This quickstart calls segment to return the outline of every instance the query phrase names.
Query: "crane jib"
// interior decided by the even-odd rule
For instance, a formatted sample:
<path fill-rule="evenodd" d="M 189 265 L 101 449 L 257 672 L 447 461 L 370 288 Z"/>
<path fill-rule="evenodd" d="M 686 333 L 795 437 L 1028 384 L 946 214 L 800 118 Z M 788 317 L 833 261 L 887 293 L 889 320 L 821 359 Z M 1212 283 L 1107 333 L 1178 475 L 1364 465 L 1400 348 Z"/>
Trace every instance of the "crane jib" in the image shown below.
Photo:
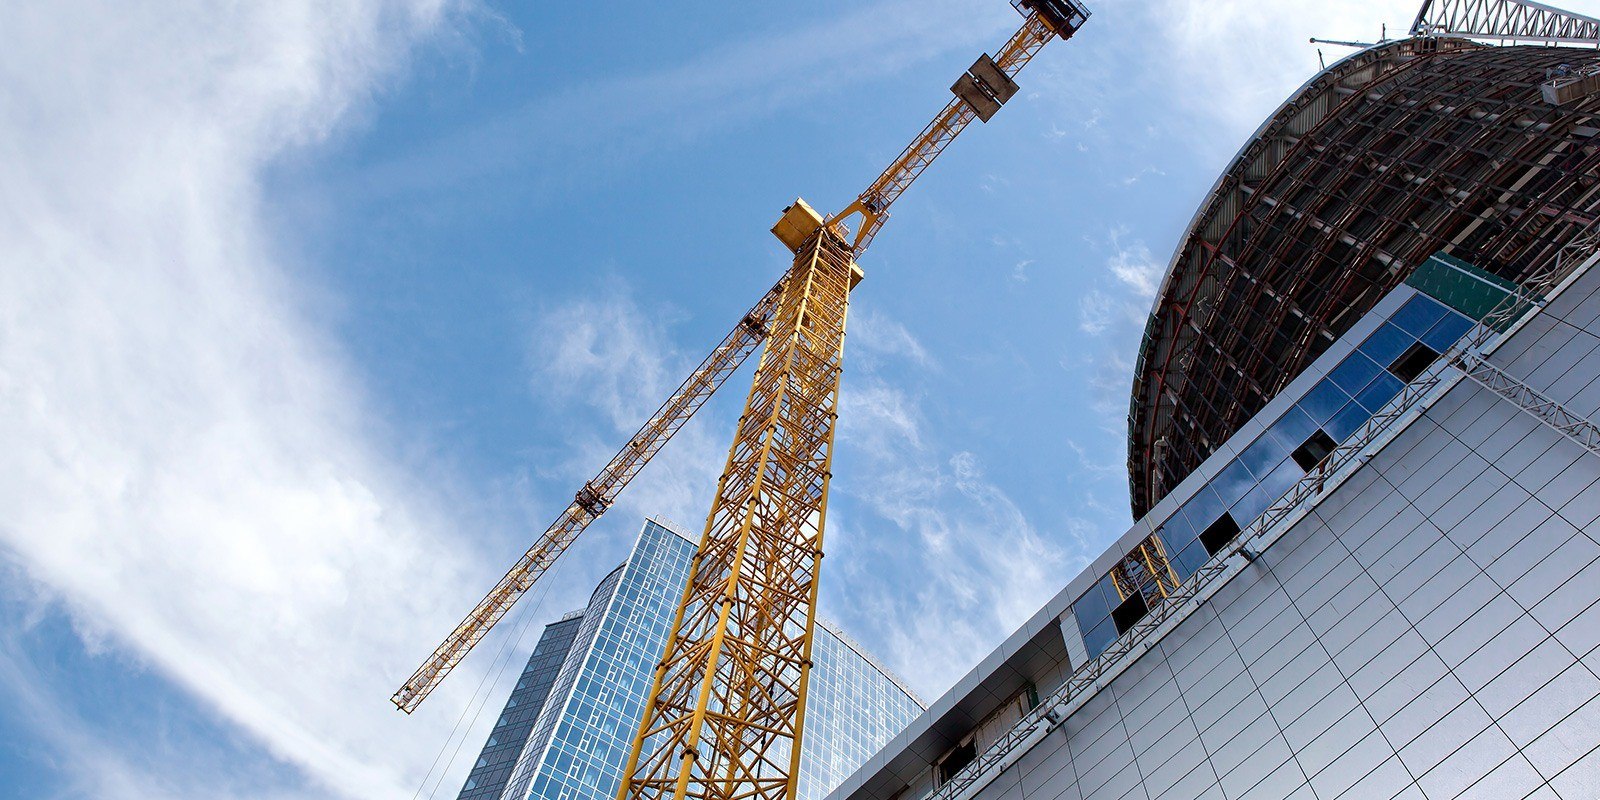
<path fill-rule="evenodd" d="M 1049 39 L 1072 37 L 1091 13 L 1078 0 L 1010 0 L 1025 22 L 995 55 L 983 54 L 952 85 L 953 99 L 847 208 L 826 219 L 801 200 L 790 206 L 772 231 L 796 257 L 792 266 L 600 472 L 576 493 L 572 503 L 391 699 L 409 714 L 491 629 L 593 520 L 603 514 L 640 470 L 760 344 L 765 347 L 673 627 L 667 653 L 661 659 L 618 798 L 710 797 L 737 783 L 740 797 L 793 800 L 804 709 L 827 497 L 848 296 L 862 277 L 855 260 L 870 245 L 894 203 L 974 118 L 986 122 L 1019 91 L 1015 77 Z M 752 683 L 756 674 L 770 675 L 770 686 Z"/>

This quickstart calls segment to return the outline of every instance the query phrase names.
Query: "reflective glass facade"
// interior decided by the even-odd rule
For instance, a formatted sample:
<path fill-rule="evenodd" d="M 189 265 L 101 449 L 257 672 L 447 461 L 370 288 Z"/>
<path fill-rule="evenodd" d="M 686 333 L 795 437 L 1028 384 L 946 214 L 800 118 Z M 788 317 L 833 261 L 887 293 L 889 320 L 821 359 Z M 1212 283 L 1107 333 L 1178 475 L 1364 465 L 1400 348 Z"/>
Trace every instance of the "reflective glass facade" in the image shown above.
<path fill-rule="evenodd" d="M 653 522 L 647 522 L 627 562 L 605 580 L 590 601 L 580 648 L 574 648 L 561 675 L 549 712 L 542 716 L 504 797 L 510 798 L 608 798 L 614 796 L 648 691 L 655 661 L 659 659 L 694 548 L 680 536 Z"/>
<path fill-rule="evenodd" d="M 1286 412 L 1281 415 L 1163 523 L 1156 532 L 1178 581 L 1184 580 L 1298 482 L 1320 459 L 1315 442 L 1342 443 L 1399 393 L 1414 374 L 1455 343 L 1472 325 L 1474 321 L 1423 293 L 1409 299 Z M 1108 573 L 1072 605 L 1089 657 L 1095 658 L 1160 600 L 1153 582 L 1142 585 L 1143 596 L 1129 600 L 1122 597 Z"/>
<path fill-rule="evenodd" d="M 646 523 L 627 561 L 600 584 L 583 614 L 568 654 L 502 796 L 508 800 L 609 800 L 615 796 L 657 661 L 664 649 L 669 627 L 689 571 L 695 546 L 681 535 L 651 520 Z M 799 790 L 799 800 L 819 800 L 923 711 L 920 701 L 825 622 L 816 631 Z"/>
<path fill-rule="evenodd" d="M 813 660 L 815 665 L 811 675 L 804 734 L 798 800 L 820 800 L 923 711 L 922 703 L 862 653 L 852 642 L 822 623 L 814 635 Z"/>
<path fill-rule="evenodd" d="M 582 623 L 581 615 L 570 615 L 546 627 L 480 754 L 459 795 L 457 800 L 498 800 L 536 723 Z"/>

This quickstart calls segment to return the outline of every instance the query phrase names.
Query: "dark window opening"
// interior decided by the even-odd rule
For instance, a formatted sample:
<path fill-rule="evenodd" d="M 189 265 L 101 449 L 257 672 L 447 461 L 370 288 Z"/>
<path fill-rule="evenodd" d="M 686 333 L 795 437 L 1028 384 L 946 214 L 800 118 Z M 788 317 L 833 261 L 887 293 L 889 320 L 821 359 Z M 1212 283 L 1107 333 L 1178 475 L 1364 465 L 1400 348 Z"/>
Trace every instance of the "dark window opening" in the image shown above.
<path fill-rule="evenodd" d="M 1124 633 L 1135 625 L 1148 611 L 1148 605 L 1141 593 L 1134 593 L 1117 606 L 1112 612 L 1112 616 L 1119 633 Z"/>
<path fill-rule="evenodd" d="M 1439 353 L 1420 341 L 1413 344 L 1390 365 L 1389 371 L 1407 383 L 1414 381 L 1439 357 Z"/>
<path fill-rule="evenodd" d="M 1200 541 L 1210 555 L 1215 555 L 1225 547 L 1241 530 L 1231 514 L 1225 513 L 1200 534 Z"/>
<path fill-rule="evenodd" d="M 939 765 L 940 785 L 947 783 L 963 769 L 976 759 L 976 750 L 975 741 L 968 741 L 952 750 Z"/>
<path fill-rule="evenodd" d="M 1319 429 L 1315 432 L 1290 455 L 1302 469 L 1309 472 L 1329 456 L 1337 448 L 1337 443 L 1323 430 Z"/>

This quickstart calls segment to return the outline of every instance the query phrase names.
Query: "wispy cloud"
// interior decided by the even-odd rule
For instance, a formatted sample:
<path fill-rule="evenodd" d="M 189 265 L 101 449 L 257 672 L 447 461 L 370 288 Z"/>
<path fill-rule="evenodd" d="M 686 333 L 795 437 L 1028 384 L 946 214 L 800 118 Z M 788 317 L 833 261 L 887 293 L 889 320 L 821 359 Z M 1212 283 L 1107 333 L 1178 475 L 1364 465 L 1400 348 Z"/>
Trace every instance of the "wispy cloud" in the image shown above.
<path fill-rule="evenodd" d="M 668 149 L 820 95 L 887 75 L 941 54 L 986 43 L 1015 20 L 1002 13 L 977 14 L 965 0 L 887 0 L 858 7 L 819 22 L 758 33 L 746 39 L 652 72 L 603 76 L 540 96 L 519 108 L 457 131 L 418 151 L 369 169 L 351 184 L 360 191 L 413 193 L 470 180 L 487 173 L 529 167 L 532 190 L 549 192 L 604 177 L 650 153 Z"/>
<path fill-rule="evenodd" d="M 1110 232 L 1110 242 L 1114 252 L 1108 263 L 1111 274 L 1127 289 L 1131 290 L 1136 298 L 1148 303 L 1153 300 L 1165 271 L 1165 264 L 1157 261 L 1143 241 L 1123 242 L 1127 232 L 1123 227 Z"/>
<path fill-rule="evenodd" d="M 898 344 L 878 350 L 879 358 L 855 361 L 841 396 L 840 448 L 851 460 L 852 481 L 834 486 L 849 502 L 830 505 L 830 552 L 838 554 L 825 585 L 824 611 L 859 630 L 918 689 L 934 697 L 998 642 L 997 633 L 1010 630 L 1035 611 L 1082 554 L 1068 553 L 1043 536 L 1006 490 L 989 478 L 979 457 L 963 448 L 948 446 L 928 419 L 919 389 L 929 360 L 921 344 L 888 318 L 876 318 L 873 328 L 897 332 L 880 340 Z"/>
<path fill-rule="evenodd" d="M 1113 320 L 1113 306 L 1115 301 L 1109 296 L 1097 289 L 1092 289 L 1079 298 L 1079 329 L 1091 335 L 1097 335 L 1105 331 Z"/>
<path fill-rule="evenodd" d="M 13 564 L 0 564 L 0 696 L 6 704 L 5 724 L 15 743 L 25 738 L 29 744 L 13 748 L 12 757 L 26 753 L 41 762 L 67 765 L 53 774 L 7 776 L 15 791 L 33 797 L 91 797 L 109 800 L 177 800 L 199 796 L 269 800 L 313 794 L 293 772 L 266 758 L 239 757 L 228 736 L 197 742 L 197 736 L 215 736 L 215 730 L 188 732 L 172 712 L 172 698 L 137 696 L 137 691 L 155 682 L 104 642 L 91 644 L 82 659 L 102 666 L 91 689 L 75 691 L 70 686 L 82 677 L 63 668 L 81 661 L 59 651 L 54 640 L 71 634 L 45 598 Z M 122 708 L 159 709 L 160 713 L 118 719 L 115 728 L 97 724 L 85 718 L 84 706 L 101 714 L 102 720 Z M 106 693 L 135 693 L 135 697 L 107 701 Z"/>
<path fill-rule="evenodd" d="M 639 304 L 629 283 L 617 277 L 599 280 L 580 295 L 545 304 L 531 320 L 529 358 L 530 390 L 551 412 L 571 420 L 554 466 L 559 476 L 571 481 L 573 490 L 607 460 L 689 374 L 705 353 L 683 351 L 672 344 L 671 326 L 684 318 L 684 313 L 658 303 L 647 306 Z M 667 446 L 625 492 L 611 516 L 629 521 L 657 513 L 679 521 L 694 530 L 705 517 L 736 418 L 758 352 Z M 588 408 L 602 415 L 597 424 L 584 424 L 576 411 Z M 705 342 L 707 353 L 716 342 Z M 730 315 L 729 328 L 739 315 Z M 631 536 L 631 522 L 623 526 Z"/>
<path fill-rule="evenodd" d="M 1145 178 L 1153 176 L 1158 177 L 1164 177 L 1167 173 L 1163 170 L 1154 166 L 1145 166 L 1135 173 L 1127 176 L 1121 179 L 1120 184 L 1124 187 L 1130 187 L 1138 183 Z"/>
<path fill-rule="evenodd" d="M 852 367 L 858 366 L 869 371 L 886 359 L 902 359 L 923 370 L 937 370 L 939 365 L 922 344 L 903 324 L 868 307 L 860 310 L 852 310 L 848 324 L 849 338 L 847 344 L 852 360 Z"/>
<path fill-rule="evenodd" d="M 472 663 L 413 719 L 388 707 L 387 695 L 452 624 L 496 570 L 454 533 L 457 524 L 487 524 L 462 508 L 448 475 L 405 463 L 390 436 L 371 422 L 361 393 L 308 298 L 291 285 L 283 258 L 260 220 L 262 169 L 291 150 L 327 140 L 404 62 L 410 47 L 452 22 L 443 2 L 282 2 L 263 6 L 193 3 L 175 9 L 72 0 L 10 8 L 0 41 L 0 132 L 0 329 L 0 541 L 33 582 L 68 611 L 81 632 L 197 696 L 280 758 L 335 792 L 362 798 L 407 795 L 484 668 Z M 166 793 L 92 749 L 66 754 L 144 797 Z"/>
<path fill-rule="evenodd" d="M 1394 35 L 1402 33 L 1417 12 L 1418 0 L 1350 0 L 1333 4 L 1319 0 L 1277 0 L 1268 4 L 1251 0 L 1158 0 L 1147 5 L 1150 57 L 1143 60 L 1149 69 L 1164 76 L 1185 75 L 1184 90 L 1173 97 L 1185 113 L 1220 126 L 1199 139 L 1204 147 L 1218 154 L 1231 153 L 1265 116 L 1311 75 L 1317 65 L 1315 51 L 1306 41 L 1311 37 L 1375 41 L 1385 21 Z"/>
<path fill-rule="evenodd" d="M 1014 265 L 1011 276 L 1012 280 L 1019 283 L 1026 283 L 1031 279 L 1028 271 L 1031 266 L 1036 263 L 1036 259 L 1023 259 Z"/>

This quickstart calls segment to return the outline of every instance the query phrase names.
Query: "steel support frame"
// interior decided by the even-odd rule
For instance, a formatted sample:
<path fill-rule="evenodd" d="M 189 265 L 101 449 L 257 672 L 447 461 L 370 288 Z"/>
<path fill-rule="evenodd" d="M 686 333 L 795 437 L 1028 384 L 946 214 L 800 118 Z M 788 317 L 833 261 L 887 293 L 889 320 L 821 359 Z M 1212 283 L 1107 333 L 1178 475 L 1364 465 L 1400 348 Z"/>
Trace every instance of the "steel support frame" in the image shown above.
<path fill-rule="evenodd" d="M 619 800 L 667 798 L 793 800 L 811 652 L 849 294 L 858 273 L 845 242 L 824 227 L 798 252 L 772 321 L 772 329 L 731 447 L 651 691 L 618 795 Z"/>
<path fill-rule="evenodd" d="M 1528 0 L 1425 0 L 1411 28 L 1411 34 L 1417 36 L 1451 36 L 1507 42 L 1531 42 L 1553 44 L 1590 44 L 1600 46 L 1600 20 Z"/>
<path fill-rule="evenodd" d="M 1240 188 L 1248 196 L 1225 233 L 1191 259 L 1180 258 L 1173 277 L 1184 269 L 1246 281 L 1251 289 L 1238 304 L 1226 282 L 1187 280 L 1187 294 L 1158 302 L 1153 327 L 1176 341 L 1164 350 L 1164 363 L 1142 365 L 1149 400 L 1136 399 L 1131 415 L 1130 466 L 1137 512 L 1153 506 L 1156 483 L 1173 487 L 1219 440 L 1265 403 L 1241 390 L 1265 382 L 1273 394 L 1315 356 L 1349 324 L 1350 317 L 1402 278 L 1388 262 L 1362 267 L 1376 259 L 1417 263 L 1433 250 L 1453 246 L 1491 262 L 1536 268 L 1574 230 L 1590 222 L 1599 203 L 1592 175 L 1600 162 L 1589 142 L 1572 139 L 1557 122 L 1571 118 L 1538 102 L 1535 70 L 1518 51 L 1491 50 L 1468 58 L 1453 44 L 1444 57 L 1418 56 L 1348 98 L 1293 143 L 1272 173 Z M 1268 333 L 1286 328 L 1294 313 L 1321 322 L 1303 332 L 1296 361 L 1286 362 L 1259 346 Z M 1247 324 L 1261 291 L 1270 288 L 1283 298 L 1269 317 Z M 1223 358 L 1179 358 L 1209 338 Z M 1341 243 L 1342 233 L 1365 217 L 1377 226 L 1356 234 L 1357 247 Z M 1494 219 L 1508 202 L 1512 208 L 1534 212 L 1538 219 Z M 1164 436 L 1170 443 L 1157 461 L 1150 444 Z M 1199 409 L 1188 404 L 1214 396 L 1221 405 Z M 1529 81 L 1506 81 L 1506 74 L 1520 69 Z M 1435 216 L 1454 221 L 1449 225 L 1424 225 Z M 1465 199 L 1432 187 L 1447 183 Z M 1318 285 L 1316 277 L 1335 276 L 1335 285 Z M 1402 172 L 1423 176 L 1420 182 L 1400 178 Z M 1562 52 L 1553 51 L 1542 60 L 1559 61 Z M 1414 76 L 1418 68 L 1445 73 Z M 1206 303 L 1198 292 L 1220 299 Z"/>
<path fill-rule="evenodd" d="M 1473 357 L 1469 355 L 1456 360 L 1455 365 L 1475 382 L 1498 395 L 1595 455 L 1600 455 L 1600 429 L 1584 417 L 1573 413 L 1562 405 L 1500 369 L 1486 359 Z"/>

